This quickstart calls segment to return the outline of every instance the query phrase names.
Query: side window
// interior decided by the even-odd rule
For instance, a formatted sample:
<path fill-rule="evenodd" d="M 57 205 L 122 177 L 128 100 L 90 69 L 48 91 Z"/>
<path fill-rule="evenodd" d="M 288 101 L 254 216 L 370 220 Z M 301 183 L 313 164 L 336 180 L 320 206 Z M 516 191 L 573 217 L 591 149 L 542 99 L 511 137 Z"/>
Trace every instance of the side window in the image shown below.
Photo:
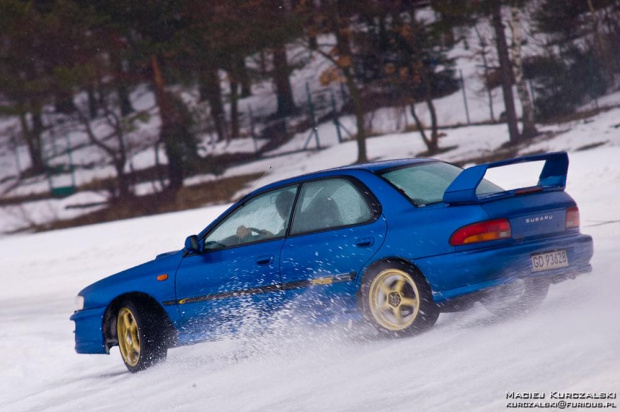
<path fill-rule="evenodd" d="M 268 192 L 253 199 L 238 208 L 212 231 L 207 236 L 205 240 L 205 249 L 209 250 L 225 248 L 229 246 L 247 244 L 262 240 L 283 237 L 286 232 L 296 192 L 298 186 L 294 186 Z"/>
<path fill-rule="evenodd" d="M 291 233 L 296 234 L 352 225 L 369 221 L 374 216 L 366 200 L 354 185 L 348 179 L 339 178 L 305 183 L 302 187 L 295 211 Z"/>

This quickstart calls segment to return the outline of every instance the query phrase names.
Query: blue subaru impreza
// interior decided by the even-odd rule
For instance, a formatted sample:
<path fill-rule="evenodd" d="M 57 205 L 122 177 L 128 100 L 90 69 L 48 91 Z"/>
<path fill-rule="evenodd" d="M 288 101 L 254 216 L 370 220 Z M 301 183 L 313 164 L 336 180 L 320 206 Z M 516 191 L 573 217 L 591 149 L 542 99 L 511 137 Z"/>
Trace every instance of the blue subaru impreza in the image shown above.
<path fill-rule="evenodd" d="M 182 250 L 159 255 L 156 259 L 99 281 L 82 290 L 76 298 L 77 309 L 71 318 L 74 322 L 77 353 L 109 353 L 110 348 L 118 344 L 124 363 L 134 373 L 165 359 L 168 348 L 237 332 L 249 319 L 261 326 L 280 311 L 319 322 L 364 319 L 386 334 L 402 336 L 425 330 L 435 324 L 440 312 L 464 310 L 479 301 L 497 315 L 520 314 L 542 302 L 551 284 L 591 270 L 592 238 L 579 232 L 579 211 L 573 199 L 564 191 L 568 166 L 568 154 L 561 152 L 518 158 L 464 169 L 433 159 L 409 159 L 350 166 L 301 176 L 262 187 L 244 197 L 197 235 L 188 236 Z M 537 185 L 507 191 L 483 178 L 488 169 L 512 164 L 545 161 Z"/>

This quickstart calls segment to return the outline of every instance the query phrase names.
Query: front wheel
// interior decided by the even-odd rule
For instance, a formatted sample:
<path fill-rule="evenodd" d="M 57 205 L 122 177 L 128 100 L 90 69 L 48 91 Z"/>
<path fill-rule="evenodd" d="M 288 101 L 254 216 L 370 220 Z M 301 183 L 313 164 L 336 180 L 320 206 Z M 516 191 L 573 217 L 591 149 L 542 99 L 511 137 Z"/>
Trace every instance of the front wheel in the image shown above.
<path fill-rule="evenodd" d="M 365 315 L 380 332 L 395 336 L 402 336 L 423 331 L 433 326 L 439 314 L 438 308 L 432 299 L 431 289 L 423 276 L 404 264 L 394 263 L 379 266 L 366 274 L 362 288 L 363 307 Z"/>
<path fill-rule="evenodd" d="M 122 304 L 117 315 L 117 335 L 120 352 L 124 363 L 130 372 L 134 373 L 145 369 L 165 359 L 167 355 L 167 348 L 163 334 L 155 316 L 131 301 L 127 301 Z"/>

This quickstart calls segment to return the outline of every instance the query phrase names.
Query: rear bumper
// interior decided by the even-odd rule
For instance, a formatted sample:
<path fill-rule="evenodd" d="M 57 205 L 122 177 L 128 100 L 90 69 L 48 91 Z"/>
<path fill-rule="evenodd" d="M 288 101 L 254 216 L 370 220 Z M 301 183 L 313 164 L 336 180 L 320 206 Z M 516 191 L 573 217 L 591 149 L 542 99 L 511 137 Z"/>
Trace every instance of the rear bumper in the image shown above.
<path fill-rule="evenodd" d="M 591 271 L 590 261 L 593 254 L 593 242 L 590 236 L 576 233 L 566 235 L 489 248 L 465 251 L 414 261 L 427 278 L 433 291 L 433 298 L 436 303 L 444 302 L 489 288 L 510 282 L 517 278 L 526 277 L 548 278 L 551 282 L 557 282 L 584 273 Z M 548 252 L 562 249 L 566 250 L 570 266 L 566 267 L 538 272 L 532 272 L 531 255 L 537 253 Z"/>
<path fill-rule="evenodd" d="M 76 312 L 69 318 L 75 322 L 75 349 L 77 353 L 96 354 L 104 354 L 108 353 L 104 342 L 103 325 L 103 316 L 105 311 L 105 307 L 100 308 L 90 309 Z"/>

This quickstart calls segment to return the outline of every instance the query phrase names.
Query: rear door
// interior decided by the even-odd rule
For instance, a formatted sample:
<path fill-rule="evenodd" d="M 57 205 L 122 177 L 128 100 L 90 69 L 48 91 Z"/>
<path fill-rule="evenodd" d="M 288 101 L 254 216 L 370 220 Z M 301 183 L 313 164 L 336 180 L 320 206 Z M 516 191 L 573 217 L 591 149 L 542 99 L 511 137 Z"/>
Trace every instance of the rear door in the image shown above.
<path fill-rule="evenodd" d="M 302 185 L 296 204 L 289 237 L 285 240 L 281 255 L 281 270 L 284 293 L 288 303 L 294 308 L 296 314 L 304 313 L 319 316 L 347 311 L 355 307 L 355 279 L 368 260 L 373 256 L 383 243 L 387 227 L 385 221 L 381 216 L 381 209 L 379 203 L 369 190 L 358 181 L 350 178 L 340 177 L 307 182 Z"/>

